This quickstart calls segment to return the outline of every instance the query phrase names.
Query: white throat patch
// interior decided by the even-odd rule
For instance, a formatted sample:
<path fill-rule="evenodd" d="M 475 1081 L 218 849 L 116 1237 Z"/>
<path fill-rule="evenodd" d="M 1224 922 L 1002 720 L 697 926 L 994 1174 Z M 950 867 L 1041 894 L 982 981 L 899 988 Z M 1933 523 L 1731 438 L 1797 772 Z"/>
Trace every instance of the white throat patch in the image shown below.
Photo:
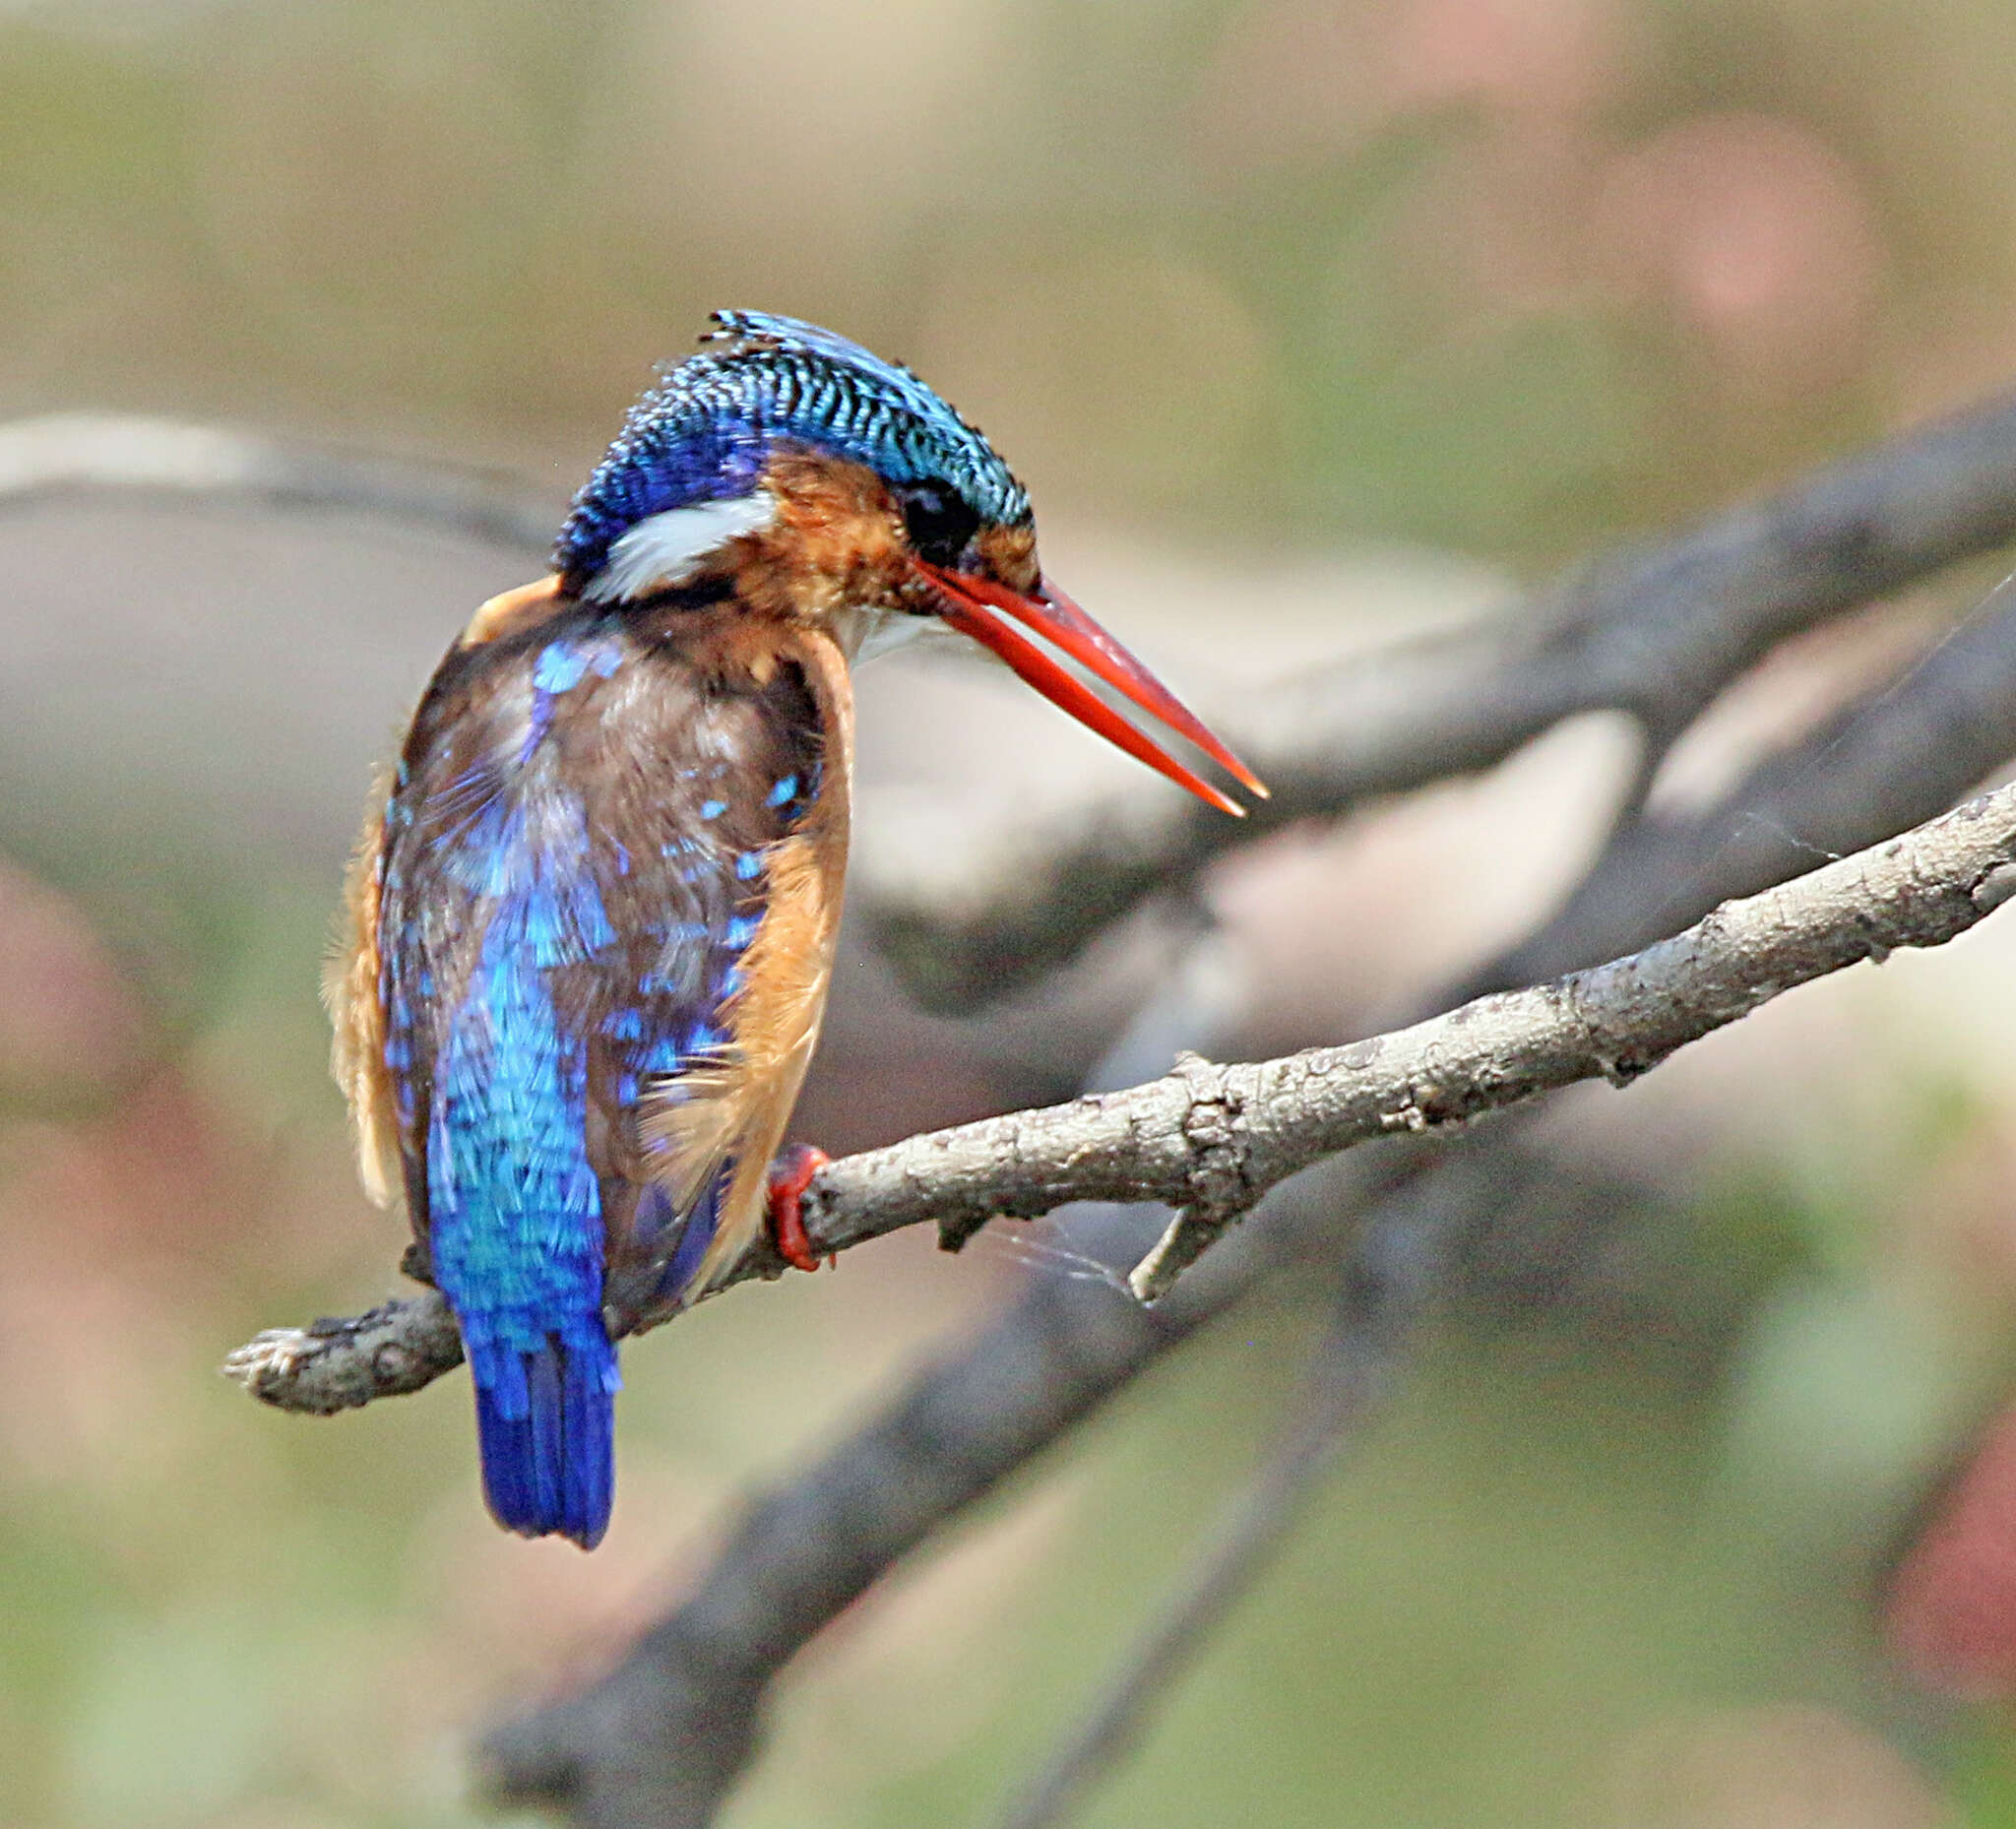
<path fill-rule="evenodd" d="M 611 602 L 638 597 L 653 589 L 677 587 L 691 581 L 710 557 L 731 539 L 763 531 L 776 520 L 777 500 L 768 490 L 760 489 L 745 497 L 697 503 L 654 515 L 630 528 L 611 544 L 605 563 L 582 593 L 589 601 Z"/>
<path fill-rule="evenodd" d="M 833 617 L 832 632 L 851 664 L 857 665 L 920 639 L 951 633 L 937 617 L 864 606 L 849 606 Z"/>
<path fill-rule="evenodd" d="M 936 632 L 949 633 L 936 617 L 900 612 L 870 611 L 853 660 L 858 663 L 880 657 Z"/>

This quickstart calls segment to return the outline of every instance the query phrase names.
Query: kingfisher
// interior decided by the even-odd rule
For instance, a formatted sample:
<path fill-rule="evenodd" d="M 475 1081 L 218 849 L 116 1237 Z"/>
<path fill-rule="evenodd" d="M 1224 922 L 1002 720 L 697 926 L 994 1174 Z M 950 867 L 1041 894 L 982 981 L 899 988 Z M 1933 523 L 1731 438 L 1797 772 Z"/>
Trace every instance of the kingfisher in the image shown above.
<path fill-rule="evenodd" d="M 547 576 L 482 602 L 435 670 L 392 765 L 375 785 L 325 986 L 366 1191 L 382 1206 L 404 1194 L 416 1248 L 409 1263 L 432 1279 L 454 1312 L 473 1377 L 485 1500 L 505 1529 L 597 1545 L 612 1510 L 616 1343 L 646 1309 L 696 1299 L 769 1228 L 788 1263 L 817 1266 L 797 1205 L 823 1156 L 780 1147 L 818 1036 L 834 961 L 850 837 L 853 664 L 918 631 L 947 628 L 981 644 L 1063 710 L 1216 807 L 1238 814 L 1240 803 L 1098 695 L 1068 659 L 1255 793 L 1258 778 L 1040 570 L 1028 494 L 982 435 L 916 376 L 832 332 L 783 316 L 732 310 L 639 401 L 564 519 Z"/>

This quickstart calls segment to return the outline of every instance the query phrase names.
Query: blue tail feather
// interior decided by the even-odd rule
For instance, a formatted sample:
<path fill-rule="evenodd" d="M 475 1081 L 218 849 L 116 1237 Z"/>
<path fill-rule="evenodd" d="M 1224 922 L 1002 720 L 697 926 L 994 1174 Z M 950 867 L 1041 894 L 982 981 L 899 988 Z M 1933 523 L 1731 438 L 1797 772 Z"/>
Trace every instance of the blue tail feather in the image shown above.
<path fill-rule="evenodd" d="M 499 1524 L 524 1536 L 562 1535 L 591 1549 L 605 1534 L 613 1499 L 613 1407 L 618 1380 L 615 1352 L 597 1318 L 589 1326 L 550 1336 L 531 1352 L 498 1345 L 471 1357 L 476 1384 L 478 1434 L 487 1503 Z"/>

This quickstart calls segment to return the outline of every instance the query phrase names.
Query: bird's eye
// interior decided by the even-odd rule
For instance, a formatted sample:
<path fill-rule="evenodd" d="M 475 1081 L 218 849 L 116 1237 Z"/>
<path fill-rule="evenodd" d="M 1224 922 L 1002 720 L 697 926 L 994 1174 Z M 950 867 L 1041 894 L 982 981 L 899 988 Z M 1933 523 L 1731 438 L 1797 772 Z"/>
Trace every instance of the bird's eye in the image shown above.
<path fill-rule="evenodd" d="M 946 567 L 954 565 L 979 527 L 979 516 L 955 489 L 940 481 L 923 481 L 899 490 L 909 537 L 918 556 L 930 563 Z"/>

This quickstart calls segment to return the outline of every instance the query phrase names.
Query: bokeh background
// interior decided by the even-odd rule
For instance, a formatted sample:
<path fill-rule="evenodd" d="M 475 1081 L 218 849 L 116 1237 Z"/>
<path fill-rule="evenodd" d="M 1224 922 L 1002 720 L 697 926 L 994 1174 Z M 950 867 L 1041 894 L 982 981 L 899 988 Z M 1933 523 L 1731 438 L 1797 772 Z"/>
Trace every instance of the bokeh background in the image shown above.
<path fill-rule="evenodd" d="M 657 360 L 683 352 L 715 304 L 806 314 L 914 363 L 990 431 L 1033 487 L 1052 568 L 1209 709 L 1305 661 L 1468 614 L 1604 542 L 1684 519 L 2016 376 L 2016 11 L 1995 0 L 882 0 L 881 4 L 16 0 L 0 8 L 0 414 L 93 408 L 201 417 L 494 471 L 556 513 Z M 356 1194 L 315 989 L 329 914 L 371 764 L 472 603 L 529 574 L 526 556 L 364 518 L 124 501 L 43 504 L 0 528 L 0 1822 L 32 1829 L 433 1829 L 484 1820 L 464 1796 L 459 1736 L 492 1708 L 592 1668 L 700 1568 L 736 1493 L 833 1436 L 885 1380 L 1032 1276 L 1075 1274 L 1067 1227 L 943 1259 L 913 1237 L 850 1255 L 838 1276 L 740 1291 L 628 1354 L 617 1524 L 597 1556 L 502 1538 L 481 1514 L 462 1382 L 332 1422 L 260 1413 L 214 1369 L 257 1326 L 360 1307 L 393 1290 L 402 1229 Z M 1663 1212 L 1603 1310 L 1487 1291 L 1444 1319 L 1413 1380 L 1088 1821 L 1352 1825 L 2016 1824 L 2016 1740 L 2000 1706 L 1943 1701 L 1888 1663 L 1872 1617 L 1890 1547 L 2005 1383 L 2016 1259 L 2016 927 L 1953 947 L 1800 993 L 1628 1093 L 1563 1102 L 1554 1136 Z M 847 1621 L 791 1674 L 737 1825 L 972 1822 L 1073 1715 L 1269 1432 L 1319 1319 L 1286 1294 L 1184 1355 Z M 1360 1030 L 1542 912 L 1585 858 L 1623 776 L 1622 735 L 1600 721 L 1556 733 L 1492 776 L 1270 846 L 1214 881 L 1220 911 L 1266 967 L 1250 1043 L 1273 1047 Z M 837 1151 L 1065 1090 L 1154 975 L 1152 944 L 983 1021 L 924 1017 L 855 942 L 800 1129 Z M 1077 792 L 1118 764 L 977 665 L 894 662 L 865 692 L 863 822 Z M 1692 794 L 1978 600 L 1988 565 L 1781 661 L 1661 785 Z"/>

